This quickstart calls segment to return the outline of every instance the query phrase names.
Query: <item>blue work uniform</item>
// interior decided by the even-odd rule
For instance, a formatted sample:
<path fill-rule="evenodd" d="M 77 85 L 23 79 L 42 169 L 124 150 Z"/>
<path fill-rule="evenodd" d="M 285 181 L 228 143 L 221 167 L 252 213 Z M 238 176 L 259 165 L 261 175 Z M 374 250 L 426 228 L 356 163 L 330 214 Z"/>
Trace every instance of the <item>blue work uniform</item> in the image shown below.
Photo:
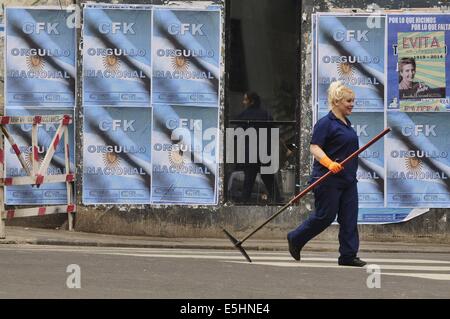
<path fill-rule="evenodd" d="M 357 180 L 356 173 L 358 166 L 358 159 L 354 158 L 346 164 L 342 171 L 330 176 L 313 189 L 315 200 L 315 212 L 311 214 L 307 220 L 288 234 L 289 240 L 295 245 L 301 248 L 310 240 L 322 232 L 337 218 L 339 225 L 340 261 L 348 261 L 356 257 L 359 247 L 359 238 L 357 226 L 358 206 Z M 327 115 L 320 119 L 314 127 L 311 143 L 319 146 L 332 161 L 340 162 L 359 149 L 357 134 L 351 126 L 350 120 L 346 119 L 347 124 L 340 120 L 330 111 Z M 328 172 L 328 169 L 315 160 L 314 161 L 310 184 Z"/>

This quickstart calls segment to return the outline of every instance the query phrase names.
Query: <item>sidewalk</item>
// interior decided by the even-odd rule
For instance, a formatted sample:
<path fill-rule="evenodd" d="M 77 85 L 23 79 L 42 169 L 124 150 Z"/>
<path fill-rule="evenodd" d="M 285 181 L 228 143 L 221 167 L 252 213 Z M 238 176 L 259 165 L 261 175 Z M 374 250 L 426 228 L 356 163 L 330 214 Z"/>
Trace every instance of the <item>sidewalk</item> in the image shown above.
<path fill-rule="evenodd" d="M 8 226 L 6 229 L 6 239 L 0 239 L 0 245 L 5 244 L 61 245 L 68 246 L 124 247 L 143 248 L 174 248 L 197 249 L 235 249 L 230 241 L 224 236 L 224 238 L 170 238 L 154 237 L 110 235 L 61 230 L 29 228 Z M 450 245 L 426 243 L 382 242 L 362 241 L 360 247 L 360 252 L 382 252 L 387 253 L 391 252 L 406 253 L 450 253 Z M 250 239 L 243 244 L 246 250 L 287 251 L 287 242 L 283 240 L 270 240 Z M 312 240 L 304 249 L 305 251 L 328 252 L 338 252 L 338 243 L 333 241 Z"/>

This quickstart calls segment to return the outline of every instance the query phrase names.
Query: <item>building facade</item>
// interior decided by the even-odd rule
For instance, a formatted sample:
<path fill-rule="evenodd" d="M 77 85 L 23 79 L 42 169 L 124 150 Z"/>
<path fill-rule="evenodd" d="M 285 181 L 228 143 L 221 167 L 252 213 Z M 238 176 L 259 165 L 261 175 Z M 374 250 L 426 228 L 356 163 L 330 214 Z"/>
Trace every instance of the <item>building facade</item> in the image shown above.
<path fill-rule="evenodd" d="M 266 124 L 264 120 L 242 118 L 244 93 L 255 92 L 260 96 L 262 106 L 270 115 L 270 128 L 279 128 L 279 168 L 269 183 L 257 177 L 247 197 L 243 198 L 246 165 L 225 162 L 228 143 L 224 134 L 218 147 L 223 151 L 217 181 L 217 205 L 191 205 L 108 204 L 83 205 L 83 179 L 77 179 L 76 195 L 78 211 L 75 220 L 75 229 L 81 231 L 120 234 L 177 237 L 223 237 L 222 228 L 226 228 L 237 236 L 246 234 L 274 213 L 307 185 L 311 168 L 311 159 L 309 148 L 313 119 L 312 104 L 312 13 L 345 9 L 364 12 L 372 2 L 339 1 L 253 0 L 228 0 L 214 2 L 223 7 L 222 52 L 223 57 L 218 127 L 223 131 L 229 128 Z M 438 241 L 448 240 L 448 209 L 431 209 L 431 211 L 408 222 L 394 225 L 361 225 L 361 239 L 400 238 L 432 238 Z M 255 235 L 255 238 L 285 238 L 286 232 L 307 217 L 313 209 L 312 195 L 309 194 L 287 210 Z M 377 6 L 384 9 L 411 8 L 428 8 L 440 5 L 437 1 L 411 1 L 407 3 L 392 1 L 376 1 Z M 28 223 L 46 227 L 54 226 L 65 222 L 61 215 L 8 221 L 9 225 L 24 225 Z M 71 5 L 71 1 L 6 1 L 6 5 Z M 76 155 L 83 154 L 83 122 L 79 120 L 75 129 Z M 82 119 L 84 114 L 81 89 L 78 89 L 74 118 Z M 112 1 L 114 3 L 168 5 L 166 1 Z M 321 238 L 334 239 L 337 235 L 337 226 L 333 226 L 323 234 Z M 77 63 L 78 83 L 81 83 L 82 66 L 80 57 Z M 83 162 L 77 158 L 76 163 L 77 174 L 84 171 Z M 185 2 L 186 7 L 198 5 L 199 1 Z M 86 2 L 77 0 L 74 4 L 80 6 Z M 79 28 L 78 39 L 82 35 Z"/>

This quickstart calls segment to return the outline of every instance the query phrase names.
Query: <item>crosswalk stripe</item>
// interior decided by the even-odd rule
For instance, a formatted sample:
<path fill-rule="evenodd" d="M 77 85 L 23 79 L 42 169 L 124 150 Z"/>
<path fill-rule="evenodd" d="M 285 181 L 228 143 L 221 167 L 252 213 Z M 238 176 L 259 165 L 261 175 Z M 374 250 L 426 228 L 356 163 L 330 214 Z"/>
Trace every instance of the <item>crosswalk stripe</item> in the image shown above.
<path fill-rule="evenodd" d="M 97 253 L 101 252 L 105 253 L 110 252 L 117 252 L 143 254 L 152 254 L 156 253 L 173 255 L 171 254 L 191 255 L 193 254 L 198 255 L 213 256 L 218 255 L 244 257 L 237 251 L 218 250 L 174 248 L 125 248 L 121 247 L 117 248 L 113 247 L 60 247 L 50 246 L 46 248 L 42 246 L 26 247 L 25 250 L 43 250 L 48 251 L 51 247 L 51 251 L 70 252 L 92 252 Z M 442 260 L 416 259 L 382 258 L 366 258 L 362 257 L 363 260 L 372 263 L 378 262 L 381 263 L 402 263 L 425 264 L 450 264 L 450 261 Z M 287 252 L 247 251 L 252 259 L 264 258 L 265 259 L 284 260 L 288 261 L 293 260 Z M 305 252 L 307 253 L 302 253 L 302 261 L 328 261 L 333 262 L 337 261 L 337 257 L 333 258 L 327 257 L 318 257 L 325 254 L 323 253 Z M 313 257 L 303 257 L 305 256 L 315 256 Z M 12 248 L 11 249 L 16 250 L 16 248 Z"/>
<path fill-rule="evenodd" d="M 72 247 L 50 246 L 30 246 L 21 248 L 21 250 L 38 250 L 58 252 L 74 252 L 85 253 L 108 254 L 131 256 L 144 257 L 198 258 L 242 260 L 243 256 L 238 251 L 225 251 L 198 249 L 149 248 L 121 248 L 89 247 Z M 380 263 L 421 264 L 450 264 L 450 261 L 440 260 L 416 259 L 382 258 L 361 258 L 368 263 Z M 249 251 L 252 260 L 289 261 L 293 261 L 292 257 L 289 256 L 287 252 L 275 252 Z M 337 258 L 322 257 L 318 254 L 306 253 L 302 255 L 302 262 L 309 261 L 337 263 Z M 7 247 L 1 249 L 17 250 L 17 248 Z M 315 256 L 313 257 L 304 257 L 306 256 Z"/>
<path fill-rule="evenodd" d="M 215 260 L 228 263 L 241 264 L 252 266 L 257 266 L 311 268 L 353 269 L 356 270 L 361 268 L 342 266 L 337 265 L 337 258 L 323 257 L 326 253 L 312 254 L 308 252 L 302 253 L 302 258 L 301 262 L 295 262 L 287 252 L 275 251 L 248 251 L 253 261 L 249 264 L 239 252 L 232 250 L 218 250 L 175 248 L 146 248 L 124 247 L 117 248 L 113 247 L 83 247 L 61 246 L 27 246 L 25 247 L 20 247 L 20 251 L 38 251 L 78 253 L 152 258 L 176 258 L 210 260 Z M 375 264 L 380 267 L 381 275 L 411 277 L 431 280 L 450 281 L 450 261 L 444 260 L 410 259 L 390 258 L 362 258 L 369 264 L 361 269 L 366 268 L 372 264 Z M 0 251 L 3 250 L 17 250 L 17 247 L 1 247 Z"/>
<path fill-rule="evenodd" d="M 162 258 L 178 258 L 203 259 L 226 260 L 237 263 L 250 264 L 245 261 L 240 261 L 244 258 L 237 256 L 220 256 L 216 255 L 178 254 L 152 254 L 150 253 L 144 254 L 112 252 L 102 253 L 101 254 L 139 257 Z M 270 257 L 253 257 L 254 262 L 251 264 L 254 265 L 275 266 L 282 267 L 310 267 L 333 268 L 343 268 L 346 266 L 340 266 L 336 264 L 336 260 L 332 259 L 335 263 L 334 264 L 323 262 L 319 263 L 307 262 L 286 262 L 282 261 L 290 258 Z M 409 270 L 432 271 L 446 271 L 450 272 L 450 267 L 444 266 L 427 266 L 397 265 L 392 265 L 380 264 L 380 269 L 401 270 Z M 273 262 L 269 261 L 255 261 L 258 260 L 274 260 Z M 310 260 L 318 260 L 315 258 L 307 258 Z M 324 259 L 329 260 L 328 258 L 319 258 L 317 259 Z M 347 267 L 351 269 L 355 267 Z"/>
<path fill-rule="evenodd" d="M 282 267 L 301 267 L 324 268 L 350 268 L 355 269 L 355 267 L 345 266 L 340 266 L 336 264 L 314 263 L 290 262 L 252 262 L 253 265 L 273 266 Z M 385 269 L 394 270 L 409 270 L 432 271 L 446 271 L 450 272 L 450 267 L 436 266 L 416 266 L 394 265 L 380 265 L 381 270 Z M 230 263 L 234 263 L 249 264 L 249 263 L 242 261 L 229 261 Z"/>
<path fill-rule="evenodd" d="M 150 257 L 157 254 L 157 257 L 162 257 L 193 256 L 192 258 L 230 259 L 235 259 L 242 260 L 244 257 L 239 253 L 231 254 L 224 253 L 225 256 L 217 255 L 218 251 L 211 254 L 211 252 L 207 252 L 201 253 L 196 251 L 194 252 L 182 251 L 176 252 L 177 255 L 172 254 L 175 252 L 169 250 L 139 253 L 119 253 L 122 254 L 129 254 L 143 257 L 147 256 Z M 369 263 L 390 263 L 413 264 L 450 264 L 450 261 L 418 259 L 398 259 L 376 258 L 363 258 L 363 260 Z M 275 255 L 269 254 L 261 254 L 263 253 L 255 254 L 249 253 L 252 260 L 264 260 L 287 261 L 293 261 L 292 257 L 285 253 Z M 337 262 L 337 258 L 313 257 L 302 257 L 302 261 Z"/>
<path fill-rule="evenodd" d="M 76 253 L 83 253 L 103 255 L 126 256 L 152 258 L 176 258 L 210 260 L 217 260 L 222 262 L 255 266 L 314 268 L 351 269 L 361 272 L 361 268 L 342 266 L 337 265 L 337 258 L 321 257 L 325 254 L 312 254 L 306 253 L 302 254 L 302 262 L 296 262 L 285 252 L 276 251 L 272 252 L 262 251 L 248 251 L 253 261 L 251 264 L 244 260 L 242 255 L 238 251 L 172 248 L 148 248 L 122 247 L 118 248 L 110 247 L 102 247 L 38 246 L 19 247 L 24 251 L 42 251 Z M 362 258 L 369 264 L 362 269 L 363 270 L 372 264 L 375 264 L 380 267 L 381 275 L 409 277 L 431 280 L 450 281 L 450 267 L 445 265 L 450 264 L 450 261 L 442 260 L 413 259 L 387 258 Z M 18 249 L 11 247 L 7 247 L 13 249 Z"/>
<path fill-rule="evenodd" d="M 361 258 L 365 261 L 371 263 L 381 262 L 392 263 L 404 263 L 423 264 L 450 264 L 450 261 L 436 260 L 416 259 L 394 259 L 374 258 Z"/>
<path fill-rule="evenodd" d="M 243 256 L 239 254 L 230 256 L 226 256 L 211 254 L 204 254 L 190 253 L 188 252 L 173 254 L 173 252 L 168 251 L 163 253 L 151 253 L 153 252 L 143 253 L 108 252 L 97 252 L 103 254 L 130 256 L 138 257 L 173 258 L 187 258 L 208 259 L 231 260 L 243 260 Z M 393 259 L 363 259 L 369 263 L 389 263 L 422 264 L 450 264 L 448 261 L 427 260 Z M 257 260 L 284 261 L 295 261 L 291 258 L 293 257 L 283 256 L 276 257 L 272 256 L 257 255 L 250 258 L 255 261 Z M 307 261 L 332 262 L 337 263 L 337 258 L 315 258 L 307 257 L 302 259 L 302 261 Z M 432 268 L 430 269 L 449 270 L 450 272 L 450 267 L 429 266 Z M 408 266 L 398 266 L 401 267 L 410 267 Z"/>
<path fill-rule="evenodd" d="M 446 281 L 450 281 L 450 274 L 438 274 L 418 273 L 386 273 L 382 272 L 381 275 L 401 276 L 408 277 L 412 277 L 426 279 L 439 280 Z"/>

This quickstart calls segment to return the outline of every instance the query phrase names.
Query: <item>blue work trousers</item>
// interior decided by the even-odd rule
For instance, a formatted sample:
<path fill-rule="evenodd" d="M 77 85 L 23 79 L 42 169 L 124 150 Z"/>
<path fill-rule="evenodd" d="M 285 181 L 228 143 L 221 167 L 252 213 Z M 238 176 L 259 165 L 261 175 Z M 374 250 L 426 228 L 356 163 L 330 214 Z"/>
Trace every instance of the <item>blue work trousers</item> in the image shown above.
<path fill-rule="evenodd" d="M 356 256 L 359 248 L 359 237 L 357 225 L 358 209 L 358 201 L 357 184 L 353 183 L 346 187 L 340 187 L 329 185 L 319 185 L 313 190 L 315 198 L 315 205 L 316 211 L 310 215 L 308 219 L 295 229 L 288 234 L 289 238 L 293 244 L 302 247 L 310 240 L 326 229 L 336 218 L 340 226 L 339 230 L 340 260 L 345 261 L 350 260 Z"/>

